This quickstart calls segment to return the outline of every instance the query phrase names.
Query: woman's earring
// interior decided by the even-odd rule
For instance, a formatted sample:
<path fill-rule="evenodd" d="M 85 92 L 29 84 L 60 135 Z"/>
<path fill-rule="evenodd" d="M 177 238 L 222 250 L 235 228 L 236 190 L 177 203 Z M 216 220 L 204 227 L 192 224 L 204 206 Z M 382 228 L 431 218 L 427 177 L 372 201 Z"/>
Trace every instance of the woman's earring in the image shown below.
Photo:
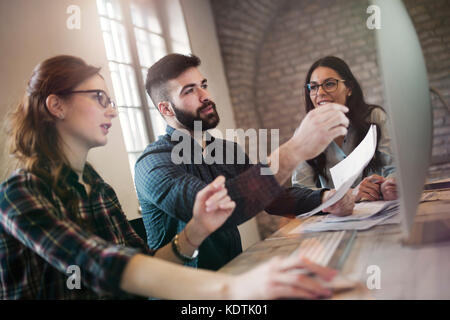
<path fill-rule="evenodd" d="M 59 114 L 58 117 L 59 119 L 64 120 L 65 116 L 63 114 Z"/>

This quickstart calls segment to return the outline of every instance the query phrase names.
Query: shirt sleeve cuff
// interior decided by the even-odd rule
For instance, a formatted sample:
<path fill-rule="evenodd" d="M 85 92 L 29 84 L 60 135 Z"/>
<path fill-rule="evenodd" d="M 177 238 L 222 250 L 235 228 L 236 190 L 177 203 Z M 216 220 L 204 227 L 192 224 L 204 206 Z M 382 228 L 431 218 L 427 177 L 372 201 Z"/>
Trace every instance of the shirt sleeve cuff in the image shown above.
<path fill-rule="evenodd" d="M 100 295 L 104 294 L 107 295 L 120 296 L 127 293 L 120 288 L 123 273 L 128 263 L 136 254 L 140 253 L 140 251 L 136 249 L 117 245 L 105 248 L 101 253 L 101 270 L 98 276 L 98 282 L 96 286 Z"/>

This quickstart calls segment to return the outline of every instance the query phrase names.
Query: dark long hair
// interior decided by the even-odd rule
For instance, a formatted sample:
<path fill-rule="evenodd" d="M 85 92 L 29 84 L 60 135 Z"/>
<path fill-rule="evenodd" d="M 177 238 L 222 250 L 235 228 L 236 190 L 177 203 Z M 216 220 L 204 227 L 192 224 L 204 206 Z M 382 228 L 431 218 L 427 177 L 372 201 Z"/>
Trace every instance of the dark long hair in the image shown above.
<path fill-rule="evenodd" d="M 327 67 L 332 69 L 338 73 L 343 80 L 345 80 L 345 85 L 351 89 L 352 94 L 346 98 L 346 105 L 350 111 L 345 115 L 349 118 L 351 127 L 356 131 L 356 143 L 359 144 L 363 139 L 371 124 L 368 119 L 372 111 L 376 108 L 383 110 L 380 106 L 370 105 L 365 102 L 362 90 L 358 82 L 352 73 L 348 65 L 340 58 L 332 56 L 327 56 L 316 61 L 310 68 L 306 76 L 304 92 L 306 112 L 313 110 L 314 106 L 312 102 L 308 91 L 306 85 L 310 80 L 313 71 L 319 67 Z M 325 173 L 326 157 L 324 152 L 317 156 L 317 157 L 307 161 L 310 166 L 314 169 L 315 175 L 314 179 L 318 185 L 319 175 L 323 176 L 327 180 Z M 369 169 L 373 171 L 379 169 L 382 165 L 378 151 L 376 151 L 374 156 L 364 170 L 363 175 L 367 176 Z M 380 141 L 380 129 L 377 125 L 377 140 Z"/>
<path fill-rule="evenodd" d="M 84 81 L 98 73 L 100 69 L 86 64 L 83 60 L 77 57 L 65 55 L 60 55 L 48 59 L 37 65 L 34 69 L 22 100 L 8 116 L 7 131 L 9 138 L 9 152 L 17 160 L 17 166 L 24 168 L 40 177 L 49 184 L 71 213 L 77 211 L 75 198 L 63 182 L 63 168 L 70 165 L 62 150 L 62 142 L 55 125 L 57 118 L 48 111 L 45 99 L 52 94 L 58 95 L 65 99 L 67 94 Z"/>

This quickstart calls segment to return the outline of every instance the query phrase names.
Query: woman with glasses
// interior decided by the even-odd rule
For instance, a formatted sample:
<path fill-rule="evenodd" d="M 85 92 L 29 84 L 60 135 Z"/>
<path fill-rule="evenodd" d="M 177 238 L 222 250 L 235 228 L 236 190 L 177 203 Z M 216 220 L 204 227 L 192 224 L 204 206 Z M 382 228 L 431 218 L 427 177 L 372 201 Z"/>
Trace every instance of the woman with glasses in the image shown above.
<path fill-rule="evenodd" d="M 377 124 L 377 148 L 374 156 L 363 172 L 356 180 L 352 191 L 355 201 L 372 200 L 392 200 L 397 198 L 396 184 L 393 175 L 394 171 L 390 141 L 387 129 L 387 115 L 381 107 L 367 104 L 364 100 L 362 89 L 348 66 L 342 59 L 332 56 L 327 56 L 315 62 L 308 71 L 304 88 L 306 108 L 306 112 L 330 103 L 345 105 L 350 109 L 347 115 L 350 121 L 347 135 L 336 138 L 320 155 L 313 159 L 301 163 L 293 173 L 292 183 L 301 185 L 311 188 L 335 188 L 328 170 L 349 155 L 365 136 L 371 124 Z"/>
<path fill-rule="evenodd" d="M 171 242 L 155 252 L 147 247 L 128 223 L 114 191 L 86 160 L 89 149 L 107 144 L 107 136 L 117 112 L 98 68 L 87 65 L 83 60 L 72 56 L 57 56 L 42 62 L 34 69 L 23 100 L 9 117 L 10 153 L 17 159 L 19 167 L 0 187 L 0 299 L 75 299 L 132 298 L 136 295 L 173 299 L 247 299 L 290 297 L 314 298 L 331 294 L 314 279 L 289 272 L 294 269 L 305 268 L 327 280 L 335 276 L 335 271 L 315 265 L 298 257 L 276 258 L 239 276 L 234 276 L 179 266 L 196 258 L 198 248 L 204 239 L 222 225 L 234 209 L 235 204 L 227 194 L 224 177 L 219 177 L 197 194 L 192 218 Z"/>

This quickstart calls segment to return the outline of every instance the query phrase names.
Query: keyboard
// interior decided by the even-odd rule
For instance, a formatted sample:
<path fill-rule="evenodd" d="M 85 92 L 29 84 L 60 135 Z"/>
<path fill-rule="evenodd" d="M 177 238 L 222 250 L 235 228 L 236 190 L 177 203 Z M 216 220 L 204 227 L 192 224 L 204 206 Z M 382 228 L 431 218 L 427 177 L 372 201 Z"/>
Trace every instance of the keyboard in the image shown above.
<path fill-rule="evenodd" d="M 356 236 L 356 231 L 344 231 L 330 232 L 308 235 L 307 234 L 298 247 L 292 254 L 299 255 L 308 259 L 317 264 L 340 270 L 348 254 Z"/>
<path fill-rule="evenodd" d="M 345 231 L 329 232 L 317 234 L 307 234 L 298 247 L 292 254 L 293 255 L 304 257 L 320 265 L 329 267 L 337 270 L 341 270 L 356 237 L 356 230 L 351 231 Z M 322 280 L 317 277 L 316 279 L 324 286 L 336 292 L 354 288 L 357 284 L 357 282 L 342 275 L 338 274 L 332 281 L 327 282 Z M 304 269 L 296 270 L 299 273 L 310 273 Z"/>

